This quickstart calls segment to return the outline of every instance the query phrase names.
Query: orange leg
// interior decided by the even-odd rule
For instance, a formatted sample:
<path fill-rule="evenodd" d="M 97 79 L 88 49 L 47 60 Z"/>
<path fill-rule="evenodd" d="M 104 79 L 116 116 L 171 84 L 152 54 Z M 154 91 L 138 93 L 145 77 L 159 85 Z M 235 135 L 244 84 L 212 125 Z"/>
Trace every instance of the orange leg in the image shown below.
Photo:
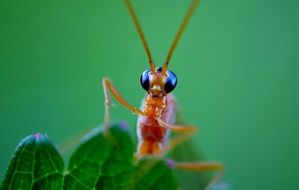
<path fill-rule="evenodd" d="M 161 127 L 167 128 L 173 131 L 174 132 L 182 133 L 183 134 L 174 137 L 170 139 L 167 145 L 164 149 L 165 152 L 167 152 L 171 150 L 177 146 L 179 144 L 183 142 L 188 139 L 191 135 L 197 131 L 197 127 L 196 126 L 188 125 L 170 125 L 163 121 L 162 119 L 158 118 L 157 119 L 157 120 Z"/>
<path fill-rule="evenodd" d="M 193 162 L 177 162 L 179 163 L 174 163 L 173 167 L 177 169 L 187 170 L 196 171 L 219 171 L 223 170 L 223 165 L 221 163 L 217 162 L 197 162 L 199 163 Z"/>
<path fill-rule="evenodd" d="M 105 131 L 109 131 L 108 130 L 110 123 L 110 113 L 111 99 L 109 91 L 112 93 L 116 100 L 126 108 L 133 112 L 134 114 L 141 115 L 145 115 L 145 113 L 139 109 L 129 104 L 120 94 L 112 84 L 110 80 L 107 78 L 103 78 L 103 87 L 105 99 L 105 116 L 104 121 L 105 127 Z"/>
<path fill-rule="evenodd" d="M 181 170 L 186 170 L 199 172 L 206 171 L 214 171 L 218 172 L 216 174 L 208 185 L 205 189 L 207 190 L 211 187 L 216 183 L 217 183 L 222 176 L 224 167 L 221 163 L 217 162 L 175 162 L 171 160 L 167 160 L 168 166 L 171 168 L 173 168 Z"/>
<path fill-rule="evenodd" d="M 189 134 L 181 134 L 183 135 L 178 135 L 171 138 L 169 140 L 165 148 L 164 149 L 165 154 L 166 152 L 170 152 L 172 150 L 178 145 L 182 143 L 187 140 L 187 139 L 191 137 L 191 135 Z"/>
<path fill-rule="evenodd" d="M 222 175 L 224 167 L 221 163 L 217 162 L 175 162 L 171 160 L 168 160 L 168 163 L 169 167 L 183 170 L 198 171 L 198 172 L 205 171 L 216 171 L 217 173 L 210 183 L 206 189 L 208 189 L 216 183 Z M 184 133 L 181 135 L 179 135 L 170 139 L 167 146 L 164 150 L 166 152 L 171 150 L 181 143 L 188 139 L 197 129 L 195 126 L 191 126 L 187 125 L 188 126 L 182 125 L 169 125 L 159 118 L 157 118 L 158 123 L 163 127 L 168 128 L 175 132 Z"/>
<path fill-rule="evenodd" d="M 165 122 L 160 118 L 158 116 L 157 120 L 161 127 L 167 128 L 173 131 L 174 132 L 189 134 L 195 133 L 197 129 L 197 127 L 190 125 L 170 125 Z"/>

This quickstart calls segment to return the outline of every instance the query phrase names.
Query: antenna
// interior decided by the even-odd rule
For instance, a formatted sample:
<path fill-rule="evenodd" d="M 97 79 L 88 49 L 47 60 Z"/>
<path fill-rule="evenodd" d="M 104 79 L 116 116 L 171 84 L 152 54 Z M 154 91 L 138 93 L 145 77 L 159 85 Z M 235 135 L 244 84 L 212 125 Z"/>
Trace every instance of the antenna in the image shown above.
<path fill-rule="evenodd" d="M 169 62 L 178 43 L 182 35 L 185 30 L 185 29 L 193 14 L 193 13 L 195 10 L 200 1 L 201 0 L 193 0 L 190 5 L 188 10 L 181 24 L 173 42 L 169 51 L 165 62 L 161 71 L 165 73 L 169 64 Z"/>
<path fill-rule="evenodd" d="M 145 38 L 142 30 L 140 25 L 136 14 L 131 3 L 130 4 L 130 0 L 124 0 L 125 3 L 134 22 L 134 24 L 138 32 L 139 36 L 140 37 L 146 52 L 149 62 L 151 71 L 155 71 L 156 66 L 155 65 L 152 58 L 148 45 Z"/>

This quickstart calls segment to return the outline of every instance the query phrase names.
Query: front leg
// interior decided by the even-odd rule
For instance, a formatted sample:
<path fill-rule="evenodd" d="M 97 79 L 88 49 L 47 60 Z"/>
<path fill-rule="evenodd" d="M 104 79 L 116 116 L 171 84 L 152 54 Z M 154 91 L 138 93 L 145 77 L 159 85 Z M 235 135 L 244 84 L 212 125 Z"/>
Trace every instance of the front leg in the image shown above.
<path fill-rule="evenodd" d="M 105 117 L 104 119 L 105 131 L 108 132 L 110 123 L 110 113 L 111 99 L 109 91 L 110 92 L 111 92 L 117 101 L 132 112 L 137 115 L 141 115 L 145 116 L 146 114 L 141 110 L 129 104 L 120 94 L 112 84 L 112 83 L 108 78 L 104 77 L 103 80 L 103 88 L 105 99 Z"/>

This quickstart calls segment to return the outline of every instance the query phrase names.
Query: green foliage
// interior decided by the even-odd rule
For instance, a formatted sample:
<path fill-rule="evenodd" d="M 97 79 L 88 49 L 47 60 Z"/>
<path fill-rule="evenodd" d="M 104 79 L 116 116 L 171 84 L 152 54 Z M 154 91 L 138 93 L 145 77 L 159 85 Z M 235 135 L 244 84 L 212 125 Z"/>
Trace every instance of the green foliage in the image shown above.
<path fill-rule="evenodd" d="M 36 133 L 38 134 L 31 135 L 23 139 L 18 146 L 14 155 L 9 165 L 0 189 L 61 189 L 62 183 L 64 166 L 63 161 L 61 157 L 55 148 L 48 140 L 46 136 Z"/>
<path fill-rule="evenodd" d="M 133 144 L 127 132 L 121 125 L 111 125 L 109 138 L 105 136 L 101 128 L 97 128 L 86 136 L 84 138 L 71 156 L 65 171 L 62 157 L 46 136 L 39 133 L 24 138 L 17 147 L 6 172 L 1 185 L 1 190 L 20 189 L 81 189 L 85 190 L 94 189 L 122 189 L 126 190 L 137 189 L 177 189 L 177 183 L 172 171 L 167 165 L 166 161 L 161 159 L 147 158 L 135 163 L 133 157 Z"/>

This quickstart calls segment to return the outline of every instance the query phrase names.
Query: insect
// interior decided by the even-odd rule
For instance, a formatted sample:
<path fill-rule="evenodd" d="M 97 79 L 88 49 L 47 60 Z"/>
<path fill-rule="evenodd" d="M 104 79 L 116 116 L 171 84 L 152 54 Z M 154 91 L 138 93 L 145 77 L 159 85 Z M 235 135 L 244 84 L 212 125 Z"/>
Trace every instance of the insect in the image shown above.
<path fill-rule="evenodd" d="M 146 156 L 152 156 L 163 157 L 167 151 L 171 150 L 176 145 L 188 138 L 191 134 L 195 132 L 197 128 L 191 125 L 174 125 L 175 118 L 176 102 L 172 93 L 177 84 L 177 78 L 174 72 L 168 70 L 169 63 L 175 49 L 192 15 L 200 1 L 201 0 L 192 0 L 189 8 L 181 24 L 162 67 L 157 67 L 154 62 L 146 40 L 136 14 L 130 1 L 131 0 L 124 0 L 126 6 L 132 18 L 147 55 L 149 63 L 149 69 L 146 70 L 141 74 L 140 81 L 142 87 L 146 92 L 142 107 L 142 109 L 138 109 L 127 102 L 116 89 L 108 78 L 103 78 L 103 87 L 105 99 L 105 131 L 109 133 L 110 114 L 111 98 L 110 93 L 114 96 L 116 100 L 126 108 L 138 116 L 137 123 L 138 144 L 136 154 L 136 159 L 140 159 Z M 214 162 L 198 163 L 186 162 L 182 163 L 178 162 L 171 163 L 174 168 L 199 171 L 219 171 L 223 169 L 222 163 Z M 171 131 L 180 134 L 173 138 L 169 137 Z"/>

